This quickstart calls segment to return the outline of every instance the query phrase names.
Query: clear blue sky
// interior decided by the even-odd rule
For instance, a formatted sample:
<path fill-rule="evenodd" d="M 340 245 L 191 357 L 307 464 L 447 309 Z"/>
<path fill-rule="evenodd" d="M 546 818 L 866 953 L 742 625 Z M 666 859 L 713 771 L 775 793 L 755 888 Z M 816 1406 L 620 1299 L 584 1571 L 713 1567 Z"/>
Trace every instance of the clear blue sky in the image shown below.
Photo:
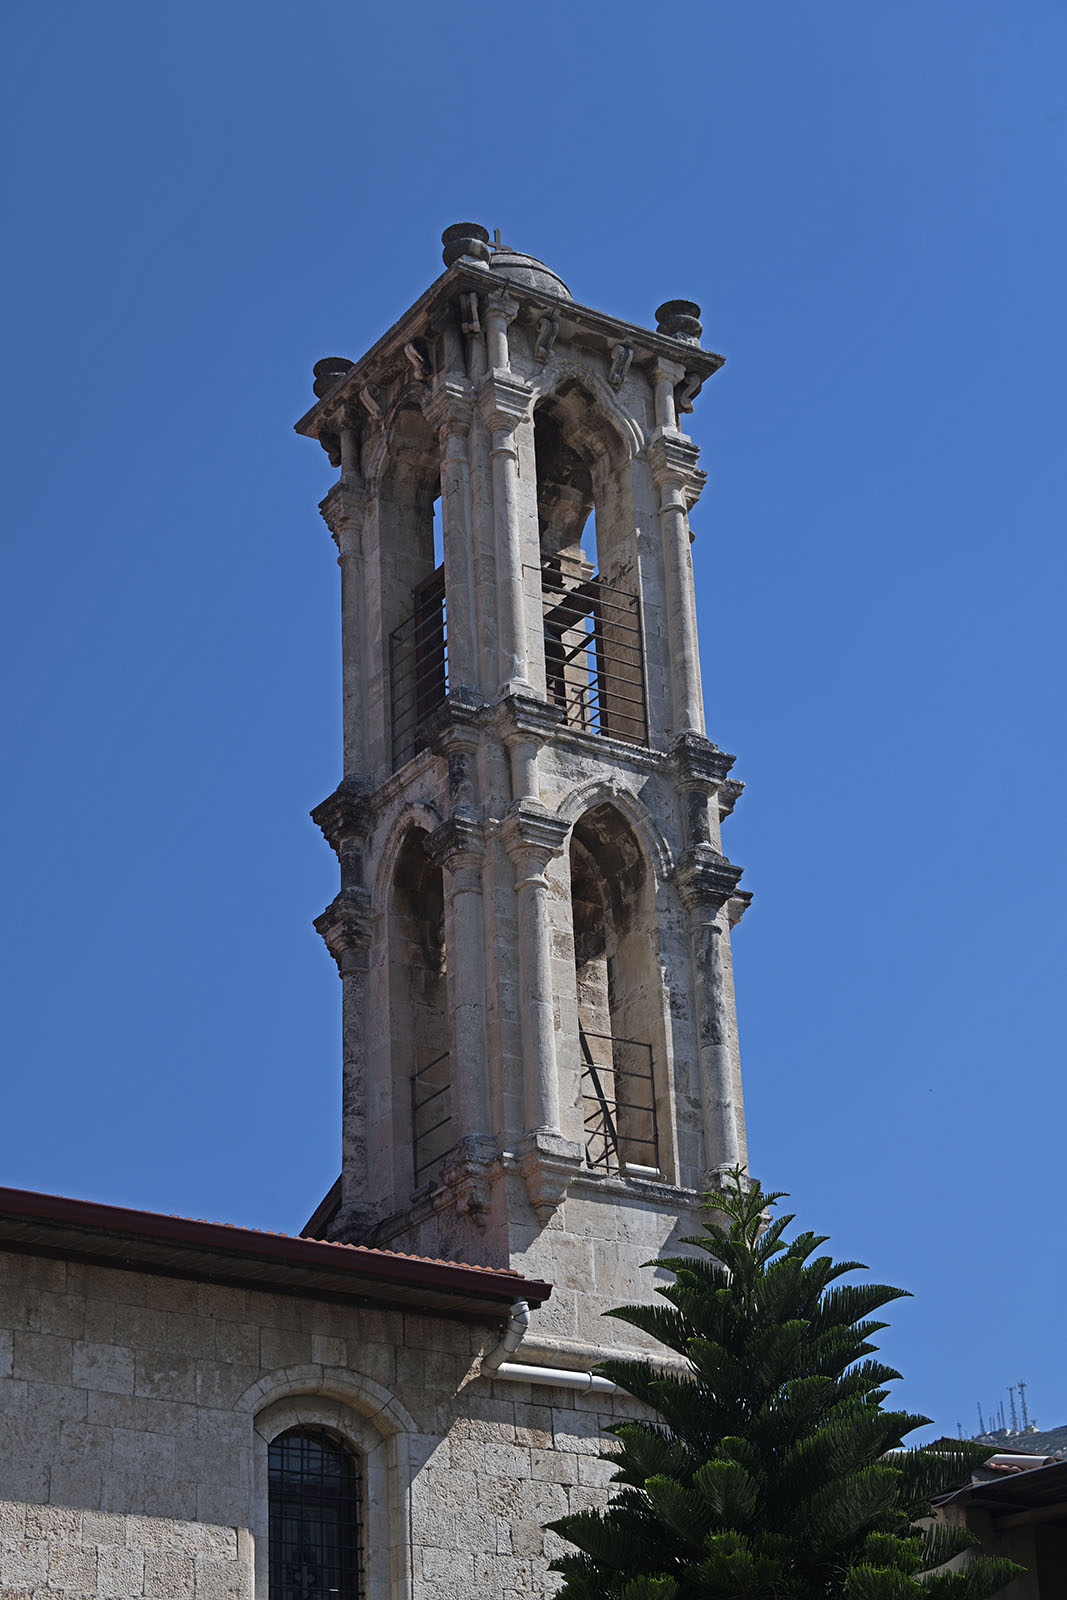
<path fill-rule="evenodd" d="M 1021 1375 L 1042 1424 L 1067 1422 L 1063 1342 L 1063 611 L 1067 12 L 1061 0 L 926 0 L 468 6 L 7 0 L 0 17 L 5 95 L 4 440 L 8 512 L 3 573 L 6 1072 L 0 1182 L 282 1229 L 298 1228 L 338 1169 L 339 984 L 310 921 L 335 891 L 335 864 L 306 814 L 339 777 L 337 569 L 316 505 L 333 476 L 320 450 L 291 434 L 320 355 L 358 355 L 439 272 L 441 227 L 470 216 L 555 265 L 581 300 L 642 322 L 669 296 L 702 302 L 706 344 L 728 356 L 691 419 L 711 478 L 694 520 L 709 729 L 750 785 L 727 836 L 757 898 L 735 942 L 753 1168 L 845 1253 L 912 1289 L 883 1345 L 907 1376 L 900 1397 L 952 1431 Z"/>

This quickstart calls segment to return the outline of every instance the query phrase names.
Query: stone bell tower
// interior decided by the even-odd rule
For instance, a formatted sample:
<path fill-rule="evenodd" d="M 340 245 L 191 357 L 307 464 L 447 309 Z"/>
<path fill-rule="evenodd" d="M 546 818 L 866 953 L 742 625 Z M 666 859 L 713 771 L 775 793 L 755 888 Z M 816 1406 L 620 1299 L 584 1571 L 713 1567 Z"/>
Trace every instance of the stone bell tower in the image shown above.
<path fill-rule="evenodd" d="M 338 1188 L 309 1225 L 336 1238 L 541 1273 L 557 1285 L 547 1314 L 565 1338 L 603 1338 L 598 1311 L 649 1290 L 640 1264 L 692 1228 L 702 1192 L 746 1155 L 729 934 L 748 899 L 720 845 L 720 827 L 742 787 L 728 776 L 732 760 L 705 736 L 688 518 L 705 479 L 680 420 L 723 359 L 700 346 L 699 307 L 681 300 L 661 305 L 655 332 L 578 304 L 554 271 L 467 223 L 446 229 L 443 273 L 360 361 L 329 358 L 315 365 L 315 403 L 296 430 L 318 440 L 341 475 L 320 506 L 340 553 L 343 642 L 344 778 L 313 815 L 340 859 L 341 891 L 315 924 L 337 962 L 343 986 L 343 1170 Z"/>

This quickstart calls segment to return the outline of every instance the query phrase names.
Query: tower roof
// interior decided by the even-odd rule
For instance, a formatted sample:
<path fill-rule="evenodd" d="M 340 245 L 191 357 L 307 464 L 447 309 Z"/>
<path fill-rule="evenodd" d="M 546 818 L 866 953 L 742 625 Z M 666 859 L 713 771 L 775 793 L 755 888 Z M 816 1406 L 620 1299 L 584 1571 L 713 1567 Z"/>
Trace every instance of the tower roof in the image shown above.
<path fill-rule="evenodd" d="M 503 246 L 494 249 L 490 258 L 489 265 L 492 271 L 518 284 L 571 300 L 571 295 L 568 286 L 549 266 L 531 255 Z"/>

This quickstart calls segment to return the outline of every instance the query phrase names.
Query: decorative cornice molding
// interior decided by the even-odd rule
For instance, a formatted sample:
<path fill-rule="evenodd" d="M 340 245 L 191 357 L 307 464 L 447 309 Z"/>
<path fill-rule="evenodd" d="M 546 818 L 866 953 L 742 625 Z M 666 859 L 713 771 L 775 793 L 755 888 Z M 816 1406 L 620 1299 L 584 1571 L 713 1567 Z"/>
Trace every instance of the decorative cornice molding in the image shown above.
<path fill-rule="evenodd" d="M 717 913 L 735 894 L 743 869 L 732 863 L 712 846 L 707 844 L 698 844 L 685 852 L 676 870 L 675 881 L 687 910 L 710 909 Z"/>

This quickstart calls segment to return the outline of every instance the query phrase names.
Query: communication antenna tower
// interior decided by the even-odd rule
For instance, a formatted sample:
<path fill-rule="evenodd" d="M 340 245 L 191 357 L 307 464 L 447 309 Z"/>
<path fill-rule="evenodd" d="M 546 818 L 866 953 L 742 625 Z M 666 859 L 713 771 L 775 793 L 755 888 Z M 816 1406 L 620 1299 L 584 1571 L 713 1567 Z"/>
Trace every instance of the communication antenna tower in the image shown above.
<path fill-rule="evenodd" d="M 981 1403 L 976 1401 L 979 1423 L 979 1431 L 981 1435 L 985 1435 L 986 1431 L 986 1427 L 982 1412 Z"/>
<path fill-rule="evenodd" d="M 1015 1400 L 1015 1386 L 1008 1386 L 1008 1392 L 1010 1399 L 1010 1408 L 1012 1432 L 1018 1434 L 1018 1421 Z"/>
<path fill-rule="evenodd" d="M 1028 1385 L 1026 1380 L 1019 1380 L 1018 1385 L 1024 1430 L 1028 1429 L 1030 1420 L 1029 1417 L 1025 1391 Z"/>

